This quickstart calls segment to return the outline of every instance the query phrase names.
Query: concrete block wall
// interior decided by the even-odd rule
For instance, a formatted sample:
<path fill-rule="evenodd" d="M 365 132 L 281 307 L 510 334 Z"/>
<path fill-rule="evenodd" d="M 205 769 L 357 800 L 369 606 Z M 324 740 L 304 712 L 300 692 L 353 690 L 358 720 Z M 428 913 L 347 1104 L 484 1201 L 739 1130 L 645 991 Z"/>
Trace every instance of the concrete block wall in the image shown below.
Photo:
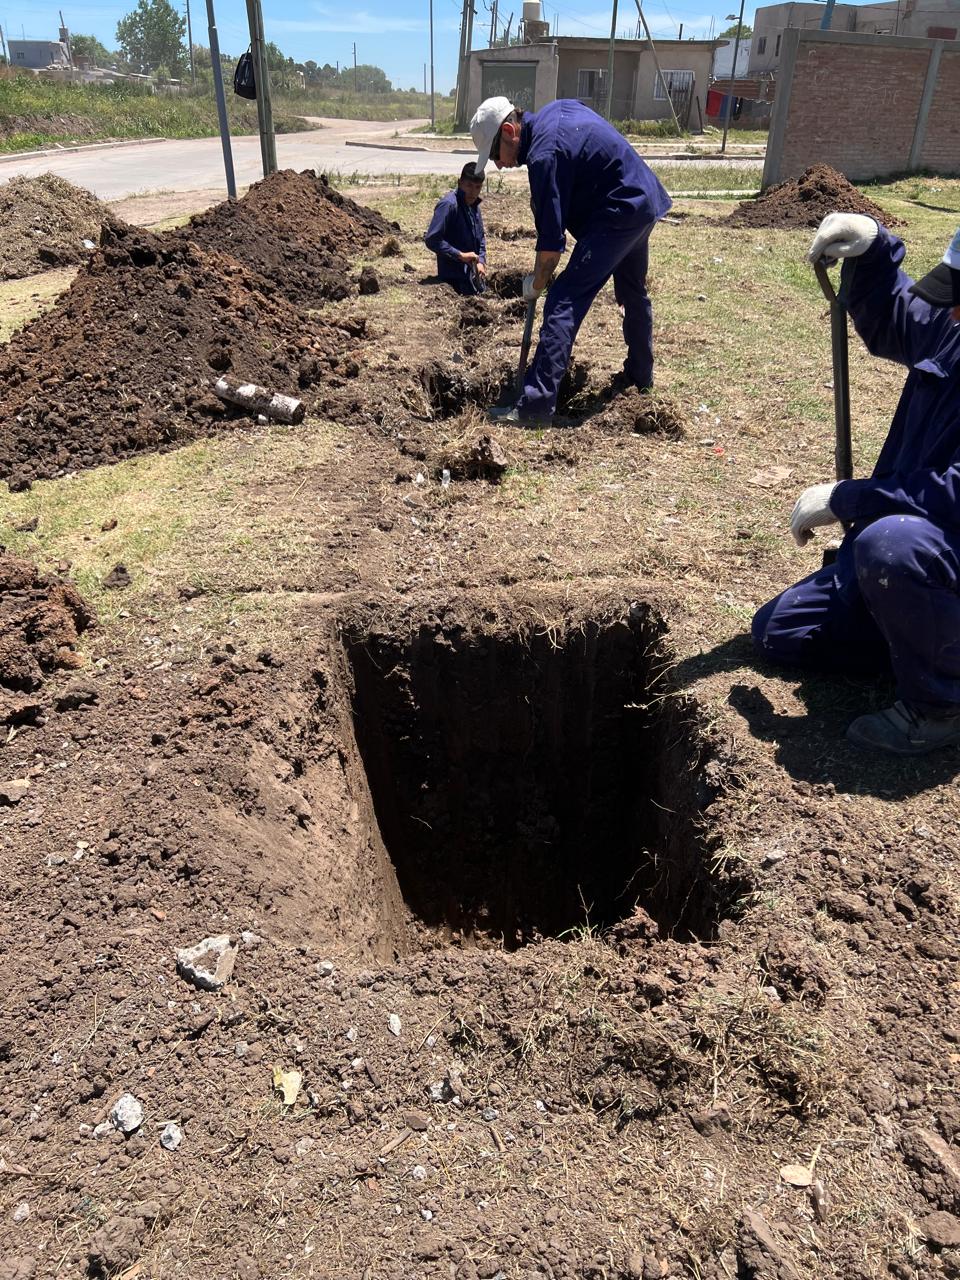
<path fill-rule="evenodd" d="M 960 173 L 960 42 L 793 29 L 785 33 L 763 180 L 764 187 L 797 175 L 813 163 L 826 162 L 855 181 L 926 169 L 944 173 Z"/>

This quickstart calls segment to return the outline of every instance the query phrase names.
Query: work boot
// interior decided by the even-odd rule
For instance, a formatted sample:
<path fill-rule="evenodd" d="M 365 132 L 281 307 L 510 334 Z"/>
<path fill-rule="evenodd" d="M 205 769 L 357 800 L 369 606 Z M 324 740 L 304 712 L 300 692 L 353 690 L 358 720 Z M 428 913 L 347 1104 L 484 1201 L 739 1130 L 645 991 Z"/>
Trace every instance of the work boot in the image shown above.
<path fill-rule="evenodd" d="M 487 410 L 487 416 L 490 421 L 496 423 L 545 428 L 553 425 L 553 417 L 527 413 L 514 406 L 503 407 L 495 406 Z"/>
<path fill-rule="evenodd" d="M 894 705 L 879 712 L 862 716 L 851 723 L 846 732 L 847 739 L 861 747 L 903 756 L 920 755 L 945 747 L 960 744 L 960 711 L 944 716 L 932 716 L 924 715 L 908 703 L 898 700 Z"/>

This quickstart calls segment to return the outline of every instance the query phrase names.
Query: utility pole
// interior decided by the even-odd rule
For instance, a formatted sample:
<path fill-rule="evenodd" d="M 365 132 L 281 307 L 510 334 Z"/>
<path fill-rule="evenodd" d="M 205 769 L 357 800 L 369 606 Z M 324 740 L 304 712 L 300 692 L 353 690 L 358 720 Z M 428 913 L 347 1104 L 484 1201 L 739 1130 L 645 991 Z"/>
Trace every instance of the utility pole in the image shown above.
<path fill-rule="evenodd" d="M 724 127 L 721 148 L 721 153 L 725 153 L 733 102 L 733 90 L 736 77 L 738 55 L 742 32 L 745 0 L 741 0 L 737 30 L 735 39 L 729 91 L 727 95 L 724 114 Z"/>
<path fill-rule="evenodd" d="M 356 41 L 353 44 L 354 85 L 355 96 L 358 92 L 358 83 L 357 60 L 357 54 Z"/>
<path fill-rule="evenodd" d="M 206 0 L 209 45 L 216 98 L 220 133 L 227 190 L 229 199 L 235 199 L 237 194 L 223 80 L 218 37 L 213 0 Z"/>
<path fill-rule="evenodd" d="M 59 11 L 60 23 L 60 39 L 66 44 L 70 68 L 72 70 L 74 65 L 71 44 L 69 38 L 69 34 L 64 21 L 62 10 Z"/>
<path fill-rule="evenodd" d="M 618 7 L 618 0 L 613 0 L 613 5 L 608 55 L 605 116 L 608 120 L 612 119 L 612 109 L 614 74 L 615 38 Z"/>
<path fill-rule="evenodd" d="M 3 58 L 9 66 L 9 58 L 7 48 L 6 39 L 1 25 L 0 27 L 0 49 L 2 49 Z"/>
<path fill-rule="evenodd" d="M 435 130 L 436 124 L 435 99 L 434 64 L 434 34 L 433 11 L 433 0 L 430 0 L 429 5 L 430 63 L 430 96 L 431 130 Z"/>
<path fill-rule="evenodd" d="M 820 26 L 820 30 L 830 30 L 832 22 L 835 0 L 826 0 L 826 4 Z"/>
<path fill-rule="evenodd" d="M 276 144 L 273 126 L 270 80 L 266 56 L 261 0 L 246 0 L 252 59 L 254 69 L 262 165 L 264 177 L 277 170 Z"/>
<path fill-rule="evenodd" d="M 497 4 L 498 0 L 494 0 L 491 9 L 491 22 L 489 42 L 489 47 L 494 47 L 497 31 Z"/>
<path fill-rule="evenodd" d="M 684 24 L 681 22 L 679 25 L 678 36 L 678 40 L 682 40 L 683 36 L 683 28 Z"/>
<path fill-rule="evenodd" d="M 188 32 L 188 44 L 190 61 L 191 83 L 195 88 L 196 82 L 194 50 L 192 35 L 192 28 L 191 19 L 190 0 L 186 0 L 186 13 Z"/>
<path fill-rule="evenodd" d="M 663 86 L 678 135 L 682 132 L 677 116 L 670 91 L 662 72 L 654 43 L 640 1 L 636 0 L 636 4 L 640 21 L 643 27 L 654 61 L 657 75 L 660 82 Z M 744 1 L 741 0 L 741 10 Z"/>
<path fill-rule="evenodd" d="M 460 34 L 457 80 L 456 87 L 455 128 L 459 130 L 465 126 L 465 101 L 466 95 L 463 84 L 467 27 L 467 16 L 470 0 L 463 0 Z"/>

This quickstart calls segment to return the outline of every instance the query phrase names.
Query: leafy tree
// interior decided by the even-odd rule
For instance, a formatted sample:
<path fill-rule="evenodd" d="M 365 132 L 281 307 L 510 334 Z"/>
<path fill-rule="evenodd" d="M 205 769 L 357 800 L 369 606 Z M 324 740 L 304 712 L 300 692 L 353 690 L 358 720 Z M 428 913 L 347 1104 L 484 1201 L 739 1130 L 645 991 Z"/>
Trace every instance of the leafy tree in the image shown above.
<path fill-rule="evenodd" d="M 70 43 L 73 55 L 77 57 L 90 58 L 96 66 L 104 66 L 113 62 L 115 58 L 97 38 L 92 35 L 72 34 L 70 38 Z"/>
<path fill-rule="evenodd" d="M 717 38 L 724 38 L 735 39 L 737 34 L 737 23 L 734 23 L 725 30 L 718 32 Z M 752 35 L 753 29 L 751 24 L 744 23 L 741 30 L 741 39 L 747 39 Z"/>
<path fill-rule="evenodd" d="M 186 59 L 184 40 L 186 29 L 186 20 L 168 0 L 139 0 L 137 7 L 117 23 L 117 40 L 123 57 L 134 70 L 144 74 L 159 66 L 164 66 L 173 77 L 181 75 Z"/>

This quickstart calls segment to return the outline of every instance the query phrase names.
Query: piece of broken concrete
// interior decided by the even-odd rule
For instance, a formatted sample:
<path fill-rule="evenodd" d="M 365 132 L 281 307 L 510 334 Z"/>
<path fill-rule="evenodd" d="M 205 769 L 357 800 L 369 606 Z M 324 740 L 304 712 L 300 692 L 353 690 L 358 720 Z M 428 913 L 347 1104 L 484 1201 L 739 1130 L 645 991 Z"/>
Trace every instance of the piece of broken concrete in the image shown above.
<path fill-rule="evenodd" d="M 219 991 L 229 979 L 233 970 L 238 948 L 229 935 L 223 934 L 205 938 L 194 946 L 179 949 L 176 954 L 177 970 L 185 980 L 202 990 Z"/>
<path fill-rule="evenodd" d="M 114 1104 L 110 1111 L 109 1116 L 110 1123 L 117 1129 L 128 1136 L 136 1132 L 142 1126 L 144 1115 L 142 1105 L 136 1097 L 129 1093 L 124 1093 Z"/>

